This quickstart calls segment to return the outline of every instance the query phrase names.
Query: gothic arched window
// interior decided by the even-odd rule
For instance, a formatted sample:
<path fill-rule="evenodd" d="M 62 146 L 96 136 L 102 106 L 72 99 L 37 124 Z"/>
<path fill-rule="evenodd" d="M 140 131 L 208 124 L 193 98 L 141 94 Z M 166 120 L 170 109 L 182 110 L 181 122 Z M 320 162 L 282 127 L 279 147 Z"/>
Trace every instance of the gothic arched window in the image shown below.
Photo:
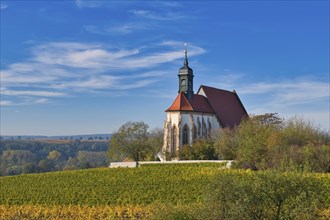
<path fill-rule="evenodd" d="M 209 139 L 211 137 L 211 133 L 212 127 L 210 122 L 208 119 L 208 133 L 207 131 L 208 135 Z"/>
<path fill-rule="evenodd" d="M 171 155 L 174 156 L 176 152 L 177 135 L 177 130 L 175 125 L 173 125 L 172 132 L 172 138 L 171 151 Z"/>
<path fill-rule="evenodd" d="M 187 124 L 185 124 L 184 128 L 183 126 L 182 137 L 182 145 L 186 145 L 189 144 L 189 128 Z"/>
<path fill-rule="evenodd" d="M 199 120 L 199 117 L 198 120 L 198 133 L 197 131 L 198 135 L 198 138 L 201 139 L 201 124 Z"/>
<path fill-rule="evenodd" d="M 166 126 L 167 135 L 166 136 L 166 151 L 169 151 L 170 141 L 170 126 L 168 123 Z"/>
<path fill-rule="evenodd" d="M 197 131 L 196 126 L 193 126 L 193 140 L 195 141 L 197 138 Z"/>
<path fill-rule="evenodd" d="M 202 135 L 202 138 L 205 139 L 207 138 L 207 130 L 206 123 L 203 121 Z"/>

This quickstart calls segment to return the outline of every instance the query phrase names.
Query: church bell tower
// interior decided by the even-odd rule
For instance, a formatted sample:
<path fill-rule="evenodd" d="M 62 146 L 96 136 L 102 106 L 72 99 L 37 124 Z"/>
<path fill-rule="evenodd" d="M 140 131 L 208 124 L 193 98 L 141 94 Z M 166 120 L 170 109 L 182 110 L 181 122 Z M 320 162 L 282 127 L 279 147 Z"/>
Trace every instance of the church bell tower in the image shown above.
<path fill-rule="evenodd" d="M 179 81 L 179 91 L 177 92 L 184 92 L 189 100 L 192 99 L 194 93 L 193 90 L 193 80 L 194 74 L 193 76 L 193 71 L 188 65 L 187 50 L 185 47 L 185 51 L 184 66 L 179 69 L 179 75 L 178 73 Z"/>

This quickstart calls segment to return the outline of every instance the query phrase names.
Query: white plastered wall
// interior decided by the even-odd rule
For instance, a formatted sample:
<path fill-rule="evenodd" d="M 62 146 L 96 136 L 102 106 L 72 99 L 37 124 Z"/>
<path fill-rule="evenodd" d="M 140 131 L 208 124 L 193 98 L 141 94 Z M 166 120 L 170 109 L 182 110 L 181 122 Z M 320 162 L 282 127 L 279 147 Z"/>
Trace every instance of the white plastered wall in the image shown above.
<path fill-rule="evenodd" d="M 172 156 L 176 152 L 170 152 L 173 150 L 178 151 L 182 146 L 182 129 L 186 124 L 189 128 L 189 144 L 192 145 L 193 141 L 193 126 L 196 126 L 197 132 L 197 139 L 203 139 L 203 122 L 205 123 L 208 134 L 212 130 L 217 130 L 221 128 L 219 123 L 215 115 L 195 112 L 187 112 L 178 111 L 174 112 L 167 112 L 166 119 L 164 123 L 164 139 L 163 152 L 169 152 Z M 173 135 L 172 131 L 174 126 L 176 127 L 176 138 L 175 145 L 177 146 L 172 146 L 173 142 Z M 199 122 L 201 126 L 198 134 L 198 126 Z"/>

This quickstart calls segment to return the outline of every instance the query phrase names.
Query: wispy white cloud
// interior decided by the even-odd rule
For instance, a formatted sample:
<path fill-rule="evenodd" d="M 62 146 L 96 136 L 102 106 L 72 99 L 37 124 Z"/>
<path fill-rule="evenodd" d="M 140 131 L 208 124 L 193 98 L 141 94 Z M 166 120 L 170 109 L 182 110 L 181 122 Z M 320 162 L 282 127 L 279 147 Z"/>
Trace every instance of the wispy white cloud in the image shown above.
<path fill-rule="evenodd" d="M 125 23 L 119 24 L 117 23 L 105 25 L 88 25 L 84 26 L 85 31 L 89 32 L 90 33 L 104 35 L 120 35 L 129 34 L 137 31 L 154 29 L 157 25 L 149 23 L 135 22 L 127 22 L 129 23 Z"/>
<path fill-rule="evenodd" d="M 142 88 L 154 83 L 158 81 L 157 79 L 146 79 L 142 80 L 139 80 L 135 82 L 129 83 L 131 84 L 123 84 L 117 87 L 117 89 L 122 90 L 133 89 Z"/>
<path fill-rule="evenodd" d="M 113 69 L 131 69 L 151 67 L 157 65 L 173 61 L 182 58 L 182 52 L 176 48 L 174 49 L 173 47 L 166 51 L 153 53 L 141 51 L 141 49 L 137 48 L 129 50 L 121 49 L 107 49 L 104 45 L 90 44 L 85 44 L 79 47 L 79 44 L 63 42 L 65 43 L 51 43 L 40 46 L 34 49 L 34 60 L 44 64 L 60 65 L 77 68 L 93 68 L 98 69 L 102 68 Z M 205 52 L 203 48 L 195 46 L 191 46 L 189 53 L 192 56 L 199 55 Z M 166 44 L 162 45 L 166 47 Z"/>
<path fill-rule="evenodd" d="M 263 100 L 268 100 L 266 104 L 270 104 L 274 106 L 284 106 L 282 105 L 290 106 L 309 103 L 316 102 L 320 100 L 329 99 L 330 95 L 330 86 L 328 82 L 323 80 L 310 78 L 307 77 L 295 79 L 291 79 L 287 78 L 283 79 L 278 79 L 274 82 L 275 81 L 270 82 L 268 81 L 250 82 L 247 76 L 248 74 L 234 72 L 233 70 L 229 70 L 225 69 L 220 77 L 216 78 L 215 82 L 211 82 L 211 85 L 216 87 L 223 88 L 230 90 L 234 89 L 241 95 L 245 96 L 249 96 L 262 97 Z"/>
<path fill-rule="evenodd" d="M 185 16 L 181 13 L 171 11 L 163 8 L 172 7 L 165 4 L 159 7 L 154 6 L 161 3 L 157 2 L 154 2 L 150 8 L 155 8 L 155 10 L 149 10 L 139 9 L 131 10 L 127 11 L 127 19 L 118 21 L 114 21 L 104 24 L 90 24 L 84 26 L 84 30 L 90 33 L 104 35 L 125 35 L 135 33 L 140 31 L 153 30 L 157 31 L 164 26 L 164 22 L 175 22 L 187 18 L 185 14 Z M 134 6 L 134 2 L 129 2 L 132 3 Z"/>
<path fill-rule="evenodd" d="M 169 71 L 161 70 L 156 70 L 158 71 L 153 71 L 143 72 L 139 74 L 136 74 L 132 76 L 129 76 L 129 78 L 138 78 L 153 77 L 160 77 L 165 76 L 169 74 Z"/>
<path fill-rule="evenodd" d="M 329 85 L 327 82 L 313 81 L 296 81 L 288 82 L 287 80 L 283 82 L 273 83 L 262 82 L 254 84 L 251 84 L 247 86 L 240 88 L 240 94 L 272 94 L 271 98 L 273 104 L 279 105 L 283 104 L 290 105 L 295 105 L 305 103 L 315 102 L 317 100 L 327 98 L 329 97 Z"/>
<path fill-rule="evenodd" d="M 49 100 L 45 98 L 39 98 L 41 99 L 36 99 L 34 102 L 34 104 L 45 104 L 49 102 Z"/>
<path fill-rule="evenodd" d="M 139 51 L 126 51 L 122 50 L 116 51 L 112 51 L 104 49 L 100 46 L 91 46 L 88 48 L 84 48 L 76 49 L 64 44 L 56 45 L 45 45 L 35 50 L 35 60 L 41 63 L 48 64 L 55 64 L 74 67 L 77 68 L 101 68 L 112 65 L 115 66 L 116 63 L 112 61 L 135 54 Z"/>
<path fill-rule="evenodd" d="M 34 75 L 24 74 L 24 72 L 21 72 L 15 69 L 15 68 L 11 68 L 5 71 L 1 71 L 1 81 L 6 84 L 9 83 L 13 85 L 14 84 L 19 84 L 36 83 L 49 82 L 55 80 L 56 78 L 55 76 L 43 75 L 39 75 L 38 73 Z M 30 73 L 32 71 L 30 71 L 26 73 Z M 33 64 L 30 66 L 33 67 Z"/>
<path fill-rule="evenodd" d="M 304 77 L 290 79 L 290 78 L 277 79 L 276 81 L 268 81 L 250 82 L 248 78 L 248 74 L 240 73 L 233 73 L 236 71 L 230 70 L 226 70 L 221 77 L 216 78 L 215 82 L 210 82 L 210 85 L 216 87 L 231 90 L 235 89 L 243 102 L 249 113 L 260 114 L 268 112 L 277 112 L 283 117 L 287 118 L 296 115 L 302 115 L 313 120 L 317 124 L 321 125 L 323 129 L 330 130 L 330 108 L 329 104 L 330 100 L 330 86 L 327 80 L 318 79 L 311 77 L 304 76 Z"/>
<path fill-rule="evenodd" d="M 76 79 L 72 81 L 60 83 L 58 83 L 50 85 L 51 88 L 56 89 L 73 89 L 81 91 L 88 91 L 92 89 L 100 89 L 113 88 L 114 84 L 119 84 L 119 77 L 112 76 L 106 75 L 96 75 L 98 76 L 93 76 L 85 78 L 80 79 Z"/>
<path fill-rule="evenodd" d="M 184 18 L 185 17 L 177 13 L 174 13 L 170 11 L 163 13 L 165 12 L 160 12 L 145 10 L 132 10 L 131 13 L 138 17 L 140 17 L 153 20 L 164 21 L 172 21 Z"/>
<path fill-rule="evenodd" d="M 49 97 L 62 97 L 67 95 L 64 93 L 59 92 L 45 91 L 32 91 L 26 90 L 28 91 L 18 90 L 11 90 L 1 89 L 1 93 L 2 95 L 13 96 L 32 96 Z"/>
<path fill-rule="evenodd" d="M 0 106 L 11 106 L 15 104 L 11 101 L 7 100 L 0 100 Z"/>
<path fill-rule="evenodd" d="M 141 1 L 115 1 L 95 0 L 75 0 L 74 2 L 77 7 L 81 9 L 84 8 L 95 8 L 104 7 L 111 8 L 118 7 L 133 6 L 140 7 L 141 5 Z M 177 2 L 169 1 L 143 1 L 143 5 L 156 8 L 176 8 L 181 6 L 181 3 Z"/>
<path fill-rule="evenodd" d="M 95 8 L 103 6 L 108 3 L 106 1 L 96 0 L 75 0 L 75 5 L 79 8 Z"/>
<path fill-rule="evenodd" d="M 9 7 L 8 6 L 8 5 L 4 3 L 1 3 L 0 5 L 0 9 L 3 10 Z"/>
<path fill-rule="evenodd" d="M 168 41 L 164 41 L 158 44 L 160 46 L 168 46 L 172 48 L 180 48 L 181 57 L 184 50 L 184 47 L 186 47 L 188 51 L 189 55 L 189 57 L 194 56 L 200 55 L 201 54 L 206 53 L 206 50 L 203 48 L 197 46 L 188 42 L 177 41 L 169 40 Z"/>
<path fill-rule="evenodd" d="M 15 106 L 24 106 L 29 105 L 42 104 L 46 104 L 50 103 L 49 99 L 45 98 L 26 97 L 25 97 L 19 97 L 15 99 L 15 101 L 4 100 L 0 101 L 0 106 L 4 107 Z"/>
<path fill-rule="evenodd" d="M 112 95 L 117 92 L 119 94 L 124 94 L 122 91 L 147 87 L 155 83 L 168 74 L 163 65 L 183 58 L 183 51 L 178 49 L 178 45 L 183 45 L 182 42 L 171 41 L 151 45 L 146 45 L 136 48 L 118 48 L 107 45 L 95 43 L 63 42 L 52 42 L 34 46 L 31 50 L 31 56 L 27 60 L 7 65 L 5 69 L 0 70 L 2 84 L 1 93 L 4 96 L 11 102 L 5 102 L 6 105 L 23 103 L 38 104 L 49 103 L 50 98 L 68 97 L 76 93 L 92 93 L 99 92 L 107 94 L 111 91 Z M 193 45 L 191 45 L 190 56 L 195 56 L 206 52 L 203 48 Z M 11 98 L 20 99 L 19 101 L 11 99 Z"/>

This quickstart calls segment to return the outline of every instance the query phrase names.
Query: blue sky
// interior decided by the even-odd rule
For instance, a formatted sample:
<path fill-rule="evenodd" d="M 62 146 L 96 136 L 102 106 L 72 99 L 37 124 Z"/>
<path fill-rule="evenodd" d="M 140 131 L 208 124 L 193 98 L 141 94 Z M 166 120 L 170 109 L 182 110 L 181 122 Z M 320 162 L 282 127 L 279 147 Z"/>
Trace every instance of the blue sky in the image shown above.
<path fill-rule="evenodd" d="M 184 49 L 184 42 L 187 42 L 189 65 L 194 71 L 194 92 L 201 84 L 228 90 L 236 90 L 248 112 L 254 114 L 277 112 L 283 117 L 302 116 L 312 121 L 322 129 L 329 131 L 329 1 L 112 1 L 88 1 L 84 0 L 60 1 L 1 1 L 1 135 L 64 135 L 102 133 L 111 133 L 128 121 L 143 121 L 149 124 L 151 128 L 162 128 L 165 117 L 165 110 L 171 105 L 178 91 L 177 74 L 183 63 Z"/>

